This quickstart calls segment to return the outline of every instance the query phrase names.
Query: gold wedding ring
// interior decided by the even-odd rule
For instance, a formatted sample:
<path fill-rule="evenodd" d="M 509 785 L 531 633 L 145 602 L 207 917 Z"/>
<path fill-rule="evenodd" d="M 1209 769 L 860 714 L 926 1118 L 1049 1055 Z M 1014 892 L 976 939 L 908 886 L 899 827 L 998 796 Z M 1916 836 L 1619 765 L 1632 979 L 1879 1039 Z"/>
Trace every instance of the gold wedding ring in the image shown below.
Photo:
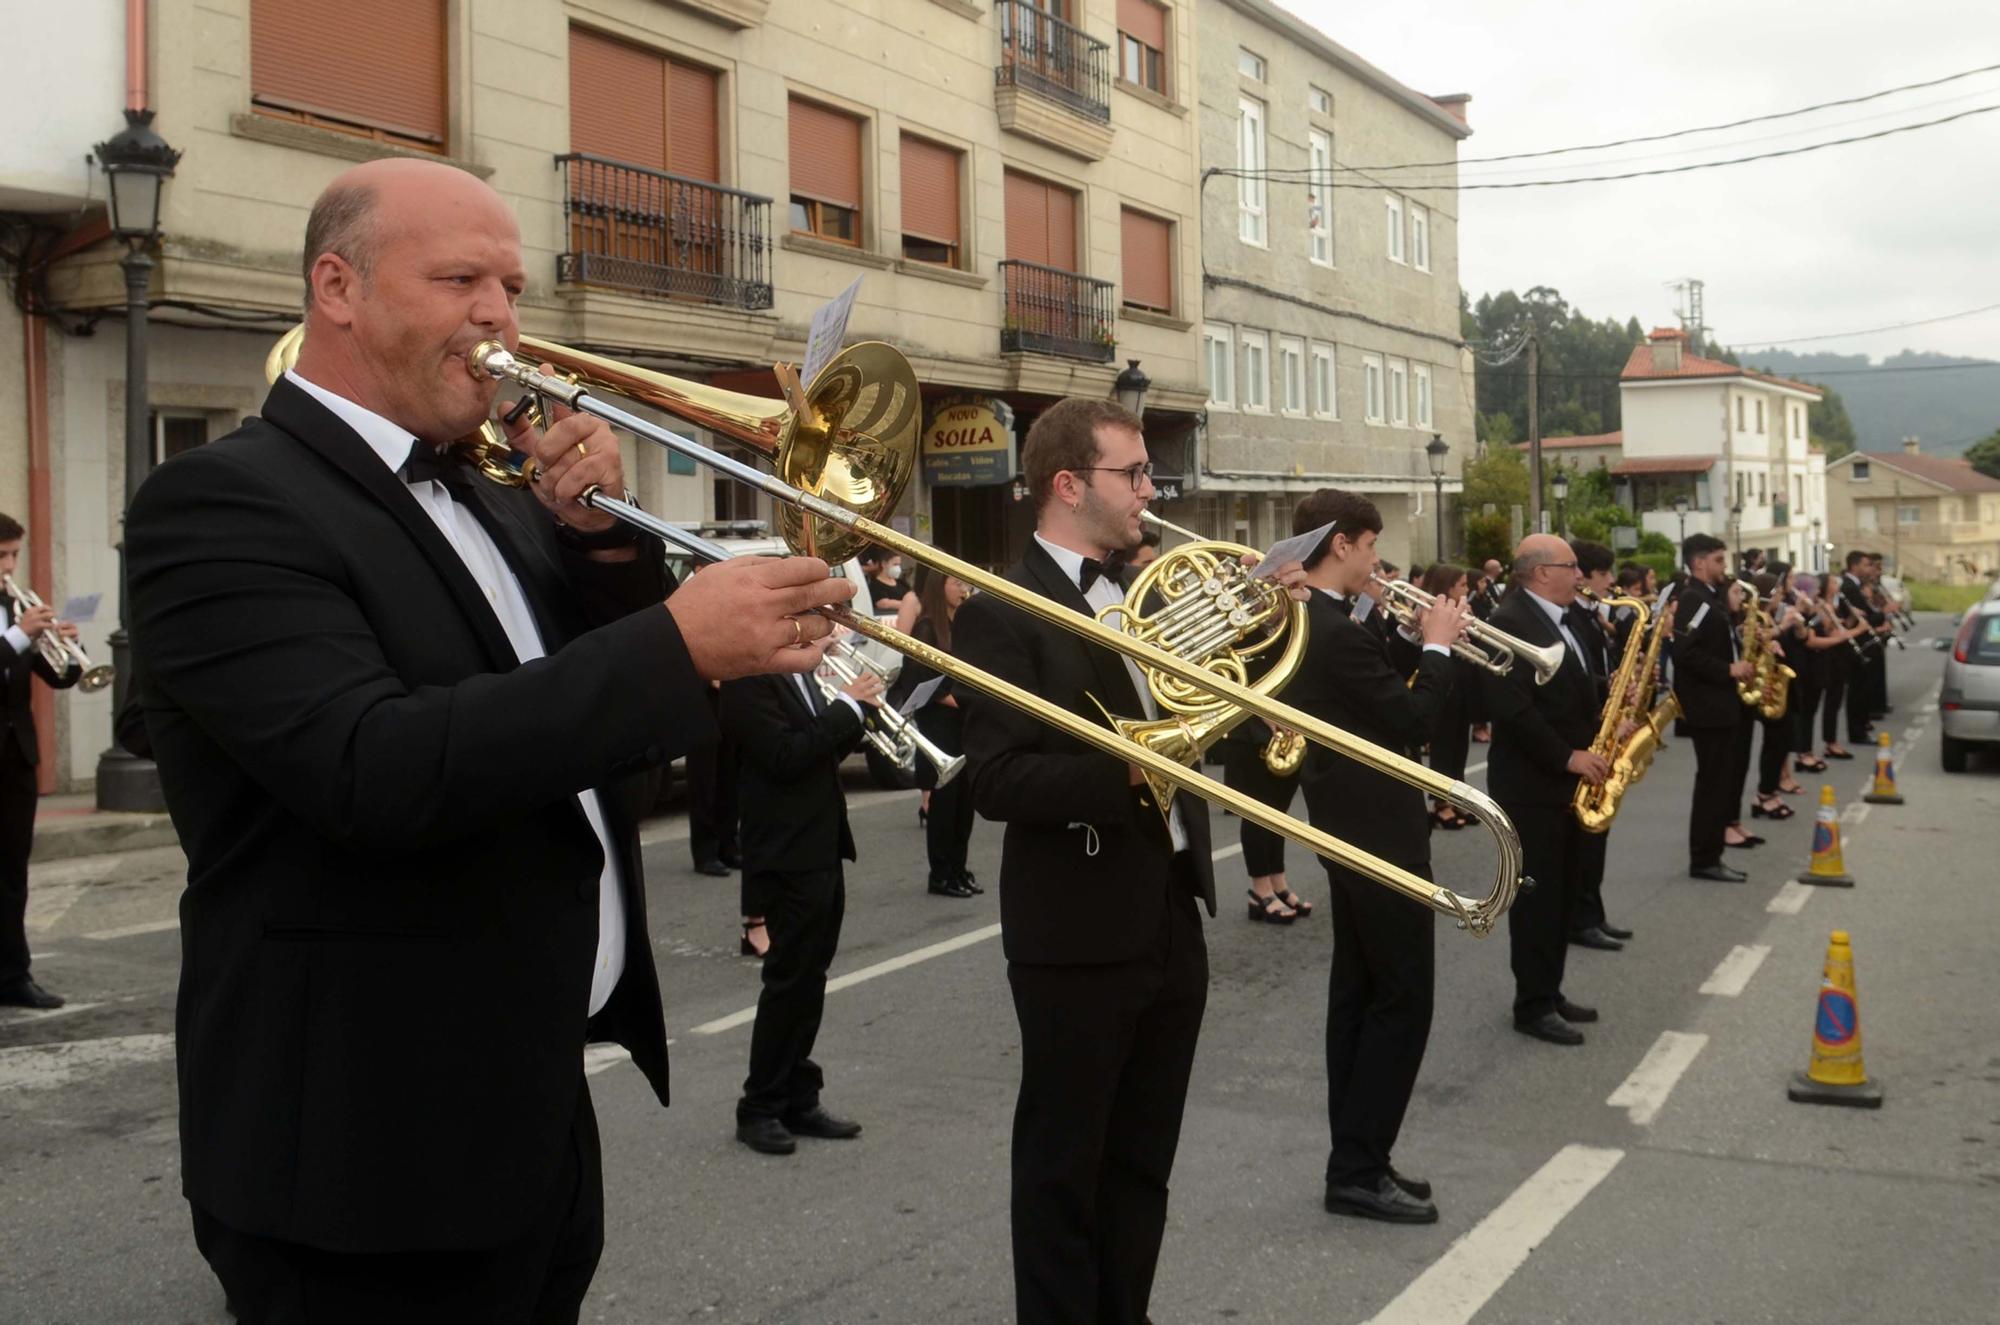
<path fill-rule="evenodd" d="M 796 615 L 788 618 L 794 626 L 795 634 L 794 648 L 802 648 L 806 645 L 802 623 Z"/>
<path fill-rule="evenodd" d="M 580 441 L 576 444 L 575 449 L 580 457 L 584 457 L 588 455 L 587 449 L 584 443 Z"/>

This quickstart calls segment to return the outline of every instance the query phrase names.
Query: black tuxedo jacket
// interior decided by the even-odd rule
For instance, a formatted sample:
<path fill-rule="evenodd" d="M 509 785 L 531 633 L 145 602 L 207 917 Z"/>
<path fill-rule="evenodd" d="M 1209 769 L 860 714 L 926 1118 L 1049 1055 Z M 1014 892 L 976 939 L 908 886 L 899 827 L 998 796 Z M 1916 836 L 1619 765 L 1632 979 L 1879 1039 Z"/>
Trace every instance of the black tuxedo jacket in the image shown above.
<path fill-rule="evenodd" d="M 1451 658 L 1413 646 L 1397 635 L 1391 646 L 1369 625 L 1361 625 L 1317 589 L 1307 604 L 1309 637 L 1300 672 L 1284 689 L 1282 700 L 1349 733 L 1407 756 L 1428 740 L 1454 684 Z M 1429 821 L 1421 790 L 1311 743 L 1302 774 L 1311 823 L 1353 845 L 1401 866 L 1429 863 Z"/>
<path fill-rule="evenodd" d="M 1871 627 L 1879 627 L 1886 619 L 1886 615 L 1871 602 L 1866 593 L 1863 585 L 1853 577 L 1843 573 L 1840 579 L 1839 597 L 1842 603 Z"/>
<path fill-rule="evenodd" d="M 1545 685 L 1537 685 L 1533 668 L 1518 662 L 1504 677 L 1481 672 L 1487 706 L 1494 725 L 1487 783 L 1498 801 L 1530 805 L 1567 805 L 1579 780 L 1566 766 L 1573 751 L 1590 748 L 1600 717 L 1597 681 L 1566 645 L 1552 620 L 1524 588 L 1510 591 L 1495 610 L 1489 623 L 1500 631 L 1537 646 L 1563 645 L 1563 660 L 1557 675 Z M 1590 647 L 1579 634 L 1579 645 Z"/>
<path fill-rule="evenodd" d="M 270 391 L 262 419 L 160 466 L 135 496 L 126 530 L 132 624 L 148 732 L 190 871 L 181 906 L 183 963 L 176 1019 L 184 1191 L 191 1202 L 237 1230 L 351 1253 L 489 1247 L 516 1238 L 544 1213 L 567 1156 L 586 1036 L 622 1042 L 664 1103 L 667 1078 L 664 1026 L 646 921 L 635 823 L 645 771 L 715 735 L 708 703 L 664 598 L 672 583 L 657 555 L 608 565 L 565 550 L 532 494 L 479 480 L 471 493 L 503 531 L 495 540 L 520 579 L 550 656 L 521 665 L 477 583 L 399 477 L 328 409 L 282 378 Z M 621 860 L 628 935 L 624 973 L 608 1005 L 585 1026 L 596 946 L 602 851 L 575 798 L 596 787 Z"/>
<path fill-rule="evenodd" d="M 1675 633 L 1672 642 L 1674 664 L 1672 684 L 1689 727 L 1732 727 L 1743 719 L 1744 707 L 1736 691 L 1736 681 L 1728 675 L 1734 657 L 1726 591 L 1691 579 L 1676 597 Z"/>
<path fill-rule="evenodd" d="M 31 641 L 28 651 L 17 653 L 5 638 L 0 638 L 0 725 L 0 740 L 12 744 L 26 764 L 34 766 L 39 764 L 39 749 L 32 709 L 32 677 L 39 676 L 53 688 L 62 689 L 74 686 L 81 677 L 81 668 L 74 663 L 61 674 L 55 672 Z M 12 624 L 15 616 L 12 601 L 0 594 L 0 631 Z"/>
<path fill-rule="evenodd" d="M 839 775 L 841 761 L 857 747 L 864 725 L 845 701 L 832 701 L 817 715 L 810 709 L 796 679 L 786 674 L 746 678 L 725 683 L 721 691 L 721 723 L 725 735 L 736 742 L 739 753 L 739 838 L 745 874 L 816 871 L 830 869 L 836 860 L 857 858 Z"/>
<path fill-rule="evenodd" d="M 1150 949 L 1165 922 L 1172 847 L 1168 827 L 1147 786 L 1130 787 L 1126 762 L 1067 736 L 1027 714 L 962 685 L 957 692 L 965 711 L 966 772 L 979 813 L 1005 825 L 1000 892 L 1003 947 L 1009 961 L 1036 964 L 1091 964 L 1127 961 Z M 1144 712 L 1121 657 L 983 593 L 965 602 L 953 621 L 954 651 L 960 658 L 1098 724 L 1105 721 L 1092 697 L 1119 717 L 1142 717 Z M 1005 579 L 1082 614 L 1090 614 L 1087 600 L 1036 541 Z M 1184 791 L 1178 795 L 1198 895 L 1213 916 L 1215 908 L 1208 816 L 1203 801 Z M 1092 914 L 1116 917 L 1109 926 L 1080 923 Z"/>

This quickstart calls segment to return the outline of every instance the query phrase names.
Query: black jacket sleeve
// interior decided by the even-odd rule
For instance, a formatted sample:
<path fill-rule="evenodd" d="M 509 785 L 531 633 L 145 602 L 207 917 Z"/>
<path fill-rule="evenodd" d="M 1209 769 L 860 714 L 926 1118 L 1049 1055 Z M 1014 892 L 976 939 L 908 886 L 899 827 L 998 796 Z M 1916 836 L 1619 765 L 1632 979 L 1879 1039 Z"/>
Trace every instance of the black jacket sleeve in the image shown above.
<path fill-rule="evenodd" d="M 1672 643 L 1675 668 L 1679 674 L 1719 687 L 1731 684 L 1729 669 L 1732 661 L 1726 643 L 1726 606 L 1719 593 L 1683 593 L 1677 599 L 1677 612 Z M 1699 630 L 1692 624 L 1705 606 L 1708 611 Z"/>

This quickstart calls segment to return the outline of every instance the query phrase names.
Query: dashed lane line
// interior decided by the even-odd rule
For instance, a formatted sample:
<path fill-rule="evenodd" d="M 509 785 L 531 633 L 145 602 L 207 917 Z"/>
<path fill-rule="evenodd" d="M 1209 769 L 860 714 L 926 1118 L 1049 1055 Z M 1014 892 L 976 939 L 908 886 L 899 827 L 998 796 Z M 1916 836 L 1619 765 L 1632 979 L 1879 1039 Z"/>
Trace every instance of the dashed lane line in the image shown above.
<path fill-rule="evenodd" d="M 1766 906 L 1766 911 L 1775 914 L 1798 915 L 1815 890 L 1811 887 L 1800 883 L 1795 878 L 1786 881 Z"/>
<path fill-rule="evenodd" d="M 1701 994 L 1725 997 L 1736 997 L 1742 993 L 1771 950 L 1770 945 L 1735 945 L 1698 989 Z"/>
<path fill-rule="evenodd" d="M 1635 1069 L 1606 1100 L 1607 1106 L 1626 1109 L 1633 1125 L 1648 1126 L 1663 1107 L 1677 1082 L 1708 1041 L 1707 1035 L 1668 1030 L 1662 1033 Z"/>
<path fill-rule="evenodd" d="M 156 1062 L 172 1056 L 174 1040 L 170 1033 L 152 1033 L 0 1049 L 0 1092 L 15 1090 L 42 1090 L 55 1088 L 127 1064 Z"/>
<path fill-rule="evenodd" d="M 177 917 L 164 920 L 123 926 L 81 934 L 80 938 L 96 941 L 108 941 L 179 929 L 179 921 Z"/>

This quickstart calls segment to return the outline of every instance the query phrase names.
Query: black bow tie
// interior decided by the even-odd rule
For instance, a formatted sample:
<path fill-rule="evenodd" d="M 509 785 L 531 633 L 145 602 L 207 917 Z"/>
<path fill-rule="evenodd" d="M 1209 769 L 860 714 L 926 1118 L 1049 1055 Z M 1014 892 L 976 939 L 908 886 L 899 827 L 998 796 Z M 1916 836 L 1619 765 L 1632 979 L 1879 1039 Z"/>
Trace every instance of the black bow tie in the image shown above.
<path fill-rule="evenodd" d="M 414 439 L 408 458 L 401 469 L 406 482 L 412 484 L 425 481 L 439 482 L 454 498 L 463 499 L 462 493 L 470 486 L 470 474 L 452 449 L 441 450 L 421 439 Z"/>
<path fill-rule="evenodd" d="M 1355 604 L 1352 598 L 1329 594 L 1325 596 L 1339 615 L 1351 618 Z"/>
<path fill-rule="evenodd" d="M 1102 560 L 1088 557 L 1083 558 L 1078 574 L 1079 591 L 1087 593 L 1100 576 L 1115 584 L 1120 582 L 1126 563 L 1126 553 L 1114 552 Z"/>

